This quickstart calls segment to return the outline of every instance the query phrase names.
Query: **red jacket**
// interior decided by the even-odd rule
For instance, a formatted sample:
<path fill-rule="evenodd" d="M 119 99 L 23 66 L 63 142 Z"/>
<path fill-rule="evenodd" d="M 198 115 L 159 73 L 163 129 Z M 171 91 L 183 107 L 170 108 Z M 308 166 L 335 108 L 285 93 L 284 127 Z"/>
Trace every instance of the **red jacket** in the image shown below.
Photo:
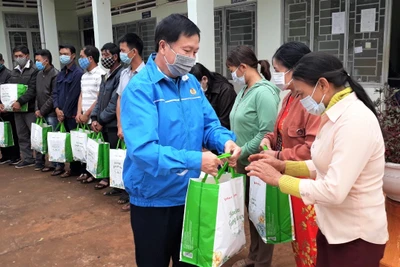
<path fill-rule="evenodd" d="M 312 115 L 306 111 L 300 102 L 300 97 L 296 96 L 293 100 L 288 114 L 283 125 L 283 131 L 282 140 L 285 148 L 280 152 L 279 157 L 282 160 L 295 160 L 293 161 L 307 160 L 311 159 L 310 149 L 316 135 L 320 122 L 320 116 Z M 268 133 L 264 136 L 270 140 L 272 149 L 276 150 L 276 146 L 278 127 L 278 123 L 286 107 L 290 94 L 288 94 L 283 100 L 281 109 L 278 115 L 277 121 L 275 124 L 273 133 Z"/>

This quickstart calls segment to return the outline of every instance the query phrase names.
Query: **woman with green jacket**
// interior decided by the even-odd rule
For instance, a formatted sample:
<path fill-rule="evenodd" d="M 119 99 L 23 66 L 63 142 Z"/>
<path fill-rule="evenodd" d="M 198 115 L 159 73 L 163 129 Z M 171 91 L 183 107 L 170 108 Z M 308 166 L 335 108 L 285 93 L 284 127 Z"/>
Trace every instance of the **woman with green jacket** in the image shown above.
<path fill-rule="evenodd" d="M 258 60 L 254 52 L 248 46 L 239 46 L 229 52 L 227 59 L 226 64 L 232 74 L 233 81 L 244 86 L 237 96 L 234 105 L 230 114 L 231 130 L 237 135 L 237 144 L 242 148 L 242 152 L 238 162 L 237 172 L 247 174 L 244 168 L 249 164 L 248 157 L 253 154 L 259 153 L 259 145 L 265 134 L 269 132 L 273 131 L 278 111 L 280 89 L 269 81 L 271 77 L 270 68 L 270 64 L 265 60 Z M 249 254 L 247 259 L 243 259 L 232 265 L 235 267 L 243 267 L 248 266 L 261 267 L 266 267 L 271 266 L 273 250 L 273 245 L 264 243 L 253 224 L 250 222 L 250 228 L 251 242 Z M 246 186 L 246 204 L 248 207 L 249 195 L 249 179 L 247 179 Z M 259 63 L 261 66 L 261 74 L 259 73 L 258 68 Z"/>

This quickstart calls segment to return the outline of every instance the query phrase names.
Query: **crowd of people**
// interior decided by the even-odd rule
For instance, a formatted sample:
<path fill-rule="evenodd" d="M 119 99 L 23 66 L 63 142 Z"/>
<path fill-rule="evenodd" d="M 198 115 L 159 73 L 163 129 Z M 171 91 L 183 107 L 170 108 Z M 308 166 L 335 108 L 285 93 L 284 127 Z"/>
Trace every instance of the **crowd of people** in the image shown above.
<path fill-rule="evenodd" d="M 134 237 L 136 262 L 141 267 L 169 267 L 171 258 L 175 267 L 192 266 L 179 260 L 185 199 L 189 179 L 200 175 L 201 171 L 215 176 L 222 162 L 216 155 L 230 152 L 229 164 L 246 177 L 256 176 L 291 196 L 296 239 L 292 244 L 297 266 L 338 267 L 377 267 L 383 255 L 388 235 L 382 183 L 384 168 L 384 144 L 375 109 L 365 90 L 347 73 L 339 59 L 329 54 L 313 52 L 303 43 L 289 42 L 278 48 L 272 59 L 273 73 L 267 60 L 258 60 L 255 53 L 249 47 L 239 46 L 228 52 L 226 65 L 232 75 L 233 82 L 243 86 L 238 95 L 228 80 L 220 74 L 212 72 L 196 61 L 200 38 L 200 29 L 184 15 L 172 14 L 158 23 L 155 33 L 155 51 L 144 64 L 142 57 L 143 43 L 135 33 L 127 33 L 117 44 L 107 43 L 99 50 L 93 46 L 84 47 L 78 56 L 74 46 L 65 45 L 60 47 L 60 61 L 64 67 L 59 71 L 52 66 L 52 54 L 46 49 L 35 52 L 35 64 L 30 59 L 29 50 L 22 45 L 12 50 L 16 67 L 10 71 L 4 67 L 4 60 L 0 57 L 0 83 L 16 83 L 28 85 L 28 91 L 14 103 L 13 110 L 18 111 L 23 104 L 30 103 L 28 112 L 7 112 L 0 106 L 2 119 L 12 122 L 16 146 L 2 149 L 1 164 L 9 164 L 19 168 L 30 167 L 63 178 L 74 176 L 83 184 L 96 181 L 80 162 L 72 162 L 68 171 L 63 164 L 55 163 L 46 166 L 44 155 L 32 152 L 30 145 L 30 125 L 40 116 L 55 128 L 62 121 L 69 132 L 79 124 L 89 124 L 93 132 L 102 132 L 111 148 L 115 148 L 119 139 L 124 139 L 127 146 L 127 156 L 124 163 L 123 177 L 126 191 L 113 188 L 104 195 L 119 195 L 124 211 L 130 211 Z M 263 241 L 250 221 L 250 240 L 248 257 L 235 262 L 234 267 L 271 267 L 274 246 Z M 95 189 L 103 189 L 109 186 L 109 179 L 102 179 L 95 185 Z M 278 109 L 282 89 L 289 92 L 282 101 L 282 109 Z M 246 182 L 246 206 L 249 201 L 249 183 Z M 98 66 L 99 61 L 106 71 Z"/>

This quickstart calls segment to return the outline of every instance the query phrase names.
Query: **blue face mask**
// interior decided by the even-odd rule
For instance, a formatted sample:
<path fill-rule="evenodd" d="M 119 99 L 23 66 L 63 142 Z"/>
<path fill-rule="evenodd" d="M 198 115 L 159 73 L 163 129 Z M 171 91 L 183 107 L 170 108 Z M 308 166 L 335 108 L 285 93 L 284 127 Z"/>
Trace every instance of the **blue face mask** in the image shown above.
<path fill-rule="evenodd" d="M 89 67 L 90 63 L 89 59 L 87 58 L 79 58 L 78 62 L 81 68 L 85 70 Z"/>
<path fill-rule="evenodd" d="M 318 84 L 318 81 L 314 88 L 313 92 L 311 96 L 309 95 L 302 99 L 300 101 L 303 106 L 310 114 L 319 116 L 323 114 L 326 109 L 325 105 L 323 103 L 323 99 L 324 101 L 325 93 L 323 96 L 320 102 L 321 103 L 318 103 L 312 98 L 314 94 Z"/>
<path fill-rule="evenodd" d="M 63 55 L 62 56 L 61 54 L 60 59 L 61 64 L 65 65 L 69 65 L 67 64 L 71 63 L 71 56 Z"/>
<path fill-rule="evenodd" d="M 3 69 L 4 65 L 0 63 L 0 70 Z"/>
<path fill-rule="evenodd" d="M 45 67 L 42 62 L 38 61 L 35 62 L 37 69 L 38 67 L 39 72 L 40 71 L 45 69 Z"/>
<path fill-rule="evenodd" d="M 120 58 L 122 62 L 126 64 L 130 64 L 132 60 L 135 57 L 129 58 L 128 54 L 133 50 L 133 49 L 127 53 L 121 52 L 120 53 Z"/>

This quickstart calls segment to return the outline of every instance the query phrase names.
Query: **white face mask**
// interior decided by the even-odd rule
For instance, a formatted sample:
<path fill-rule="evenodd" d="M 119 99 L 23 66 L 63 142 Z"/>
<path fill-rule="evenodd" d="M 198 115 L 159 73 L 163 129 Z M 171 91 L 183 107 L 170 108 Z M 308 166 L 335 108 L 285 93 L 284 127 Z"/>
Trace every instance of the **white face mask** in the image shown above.
<path fill-rule="evenodd" d="M 325 105 L 323 103 L 323 99 L 324 101 L 325 93 L 323 96 L 320 103 L 318 103 L 312 98 L 314 94 L 318 84 L 318 81 L 314 88 L 313 92 L 311 96 L 309 95 L 303 99 L 300 100 L 300 101 L 303 106 L 310 114 L 319 116 L 324 113 L 324 112 L 326 109 Z"/>
<path fill-rule="evenodd" d="M 272 73 L 272 80 L 275 84 L 276 86 L 282 90 L 286 90 L 288 86 L 292 81 L 291 79 L 286 85 L 285 80 L 285 75 L 291 70 L 289 70 L 285 72 L 276 72 Z"/>
<path fill-rule="evenodd" d="M 231 73 L 233 81 L 234 82 L 238 84 L 239 85 L 244 85 L 246 84 L 245 79 L 245 74 L 242 75 L 244 76 L 238 77 L 237 75 L 237 71 L 239 67 L 235 70 L 235 71 Z"/>

